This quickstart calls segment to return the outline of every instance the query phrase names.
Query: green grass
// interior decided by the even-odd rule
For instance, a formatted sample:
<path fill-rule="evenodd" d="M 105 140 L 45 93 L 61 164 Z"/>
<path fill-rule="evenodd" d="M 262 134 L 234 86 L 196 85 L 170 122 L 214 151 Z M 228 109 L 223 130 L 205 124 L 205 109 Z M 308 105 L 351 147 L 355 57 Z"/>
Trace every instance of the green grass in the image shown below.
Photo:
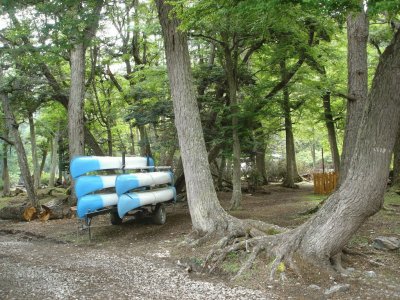
<path fill-rule="evenodd" d="M 271 228 L 267 230 L 266 234 L 269 235 L 274 235 L 279 234 L 282 232 L 273 228 Z"/>
<path fill-rule="evenodd" d="M 324 200 L 328 197 L 327 195 L 323 195 L 311 194 L 312 195 L 308 195 L 304 197 L 306 201 L 319 203 L 320 202 Z"/>
<path fill-rule="evenodd" d="M 223 264 L 222 263 L 222 268 L 225 272 L 230 273 L 237 273 L 240 269 L 241 266 L 239 258 L 238 253 L 234 252 L 230 252 L 227 256 Z"/>
<path fill-rule="evenodd" d="M 191 257 L 190 260 L 192 263 L 200 267 L 203 266 L 203 262 L 204 263 L 203 259 L 196 257 Z"/>
<path fill-rule="evenodd" d="M 1 209 L 6 206 L 7 206 L 10 201 L 13 198 L 11 197 L 0 197 L 0 209 Z"/>
<path fill-rule="evenodd" d="M 384 199 L 385 197 L 384 203 L 387 205 L 393 204 L 396 205 L 400 205 L 400 195 L 392 191 L 390 191 L 386 193 Z"/>
<path fill-rule="evenodd" d="M 369 239 L 369 238 L 365 236 L 360 236 L 356 235 L 350 240 L 349 245 L 353 246 L 358 245 L 364 245 L 368 244 L 370 240 Z"/>

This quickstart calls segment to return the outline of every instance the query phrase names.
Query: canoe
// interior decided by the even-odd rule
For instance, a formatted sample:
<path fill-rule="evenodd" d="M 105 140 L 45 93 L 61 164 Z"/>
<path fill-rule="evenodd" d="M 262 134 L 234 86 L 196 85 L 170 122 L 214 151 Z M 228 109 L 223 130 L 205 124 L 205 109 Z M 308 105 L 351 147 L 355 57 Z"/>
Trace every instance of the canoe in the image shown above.
<path fill-rule="evenodd" d="M 103 189 L 108 188 L 115 187 L 115 183 L 116 181 L 117 175 L 112 175 L 102 176 L 98 175 L 94 176 L 83 176 L 79 177 L 76 179 L 74 188 L 77 197 L 80 198 L 90 193 Z"/>
<path fill-rule="evenodd" d="M 122 169 L 122 157 L 98 156 L 79 156 L 72 159 L 70 166 L 70 171 L 72 178 L 76 178 L 86 173 L 94 171 L 103 170 L 118 169 Z M 125 169 L 138 169 L 148 167 L 154 167 L 154 160 L 149 157 L 125 157 Z"/>
<path fill-rule="evenodd" d="M 172 200 L 176 198 L 176 192 L 174 187 L 167 187 L 163 188 L 149 191 L 130 193 L 123 194 L 119 196 L 117 206 L 119 217 L 122 218 L 130 211 L 139 207 L 146 205 L 154 205 L 158 203 L 167 201 Z"/>
<path fill-rule="evenodd" d="M 146 186 L 153 186 L 161 184 L 169 184 L 173 182 L 173 176 L 172 172 L 149 172 L 145 173 L 124 174 L 117 176 L 115 184 L 116 192 L 119 196 L 131 190 Z"/>
<path fill-rule="evenodd" d="M 86 214 L 106 207 L 109 206 L 117 205 L 118 201 L 118 196 L 115 192 L 111 194 L 99 194 L 87 195 L 82 197 L 78 199 L 77 208 L 77 214 L 79 218 L 84 218 Z"/>

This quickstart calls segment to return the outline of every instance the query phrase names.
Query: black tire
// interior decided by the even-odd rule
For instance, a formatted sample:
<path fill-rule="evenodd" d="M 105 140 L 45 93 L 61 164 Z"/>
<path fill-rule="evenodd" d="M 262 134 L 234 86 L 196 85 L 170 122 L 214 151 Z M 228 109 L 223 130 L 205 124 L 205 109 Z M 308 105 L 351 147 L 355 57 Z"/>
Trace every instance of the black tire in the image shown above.
<path fill-rule="evenodd" d="M 165 224 L 166 220 L 166 210 L 164 204 L 160 203 L 158 204 L 157 204 L 153 212 L 152 216 L 152 220 L 154 224 L 161 225 Z"/>
<path fill-rule="evenodd" d="M 118 212 L 114 211 L 116 212 L 111 212 L 110 215 L 110 220 L 112 225 L 118 225 L 122 224 L 122 219 L 119 217 Z"/>

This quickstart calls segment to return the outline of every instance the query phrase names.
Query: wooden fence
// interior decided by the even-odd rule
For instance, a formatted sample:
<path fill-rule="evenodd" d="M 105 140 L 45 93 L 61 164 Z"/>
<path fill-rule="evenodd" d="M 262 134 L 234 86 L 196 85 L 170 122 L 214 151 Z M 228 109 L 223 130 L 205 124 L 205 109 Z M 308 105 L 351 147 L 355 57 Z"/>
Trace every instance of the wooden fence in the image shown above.
<path fill-rule="evenodd" d="M 315 173 L 313 174 L 314 186 L 314 193 L 317 194 L 328 194 L 332 193 L 335 189 L 337 185 L 338 177 L 338 173 L 332 172 L 328 172 L 330 173 Z"/>

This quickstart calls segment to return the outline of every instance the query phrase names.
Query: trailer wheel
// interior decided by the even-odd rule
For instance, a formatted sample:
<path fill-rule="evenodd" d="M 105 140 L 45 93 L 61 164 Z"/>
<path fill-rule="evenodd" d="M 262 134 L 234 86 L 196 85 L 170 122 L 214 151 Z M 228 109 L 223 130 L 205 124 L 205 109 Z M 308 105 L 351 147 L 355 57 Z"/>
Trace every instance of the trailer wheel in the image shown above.
<path fill-rule="evenodd" d="M 114 211 L 116 212 L 111 212 L 110 215 L 110 220 L 112 225 L 118 225 L 122 224 L 122 219 L 119 217 L 118 212 Z"/>
<path fill-rule="evenodd" d="M 160 203 L 158 204 L 157 204 L 152 215 L 152 220 L 154 224 L 161 225 L 165 224 L 166 220 L 166 212 L 164 204 Z"/>

